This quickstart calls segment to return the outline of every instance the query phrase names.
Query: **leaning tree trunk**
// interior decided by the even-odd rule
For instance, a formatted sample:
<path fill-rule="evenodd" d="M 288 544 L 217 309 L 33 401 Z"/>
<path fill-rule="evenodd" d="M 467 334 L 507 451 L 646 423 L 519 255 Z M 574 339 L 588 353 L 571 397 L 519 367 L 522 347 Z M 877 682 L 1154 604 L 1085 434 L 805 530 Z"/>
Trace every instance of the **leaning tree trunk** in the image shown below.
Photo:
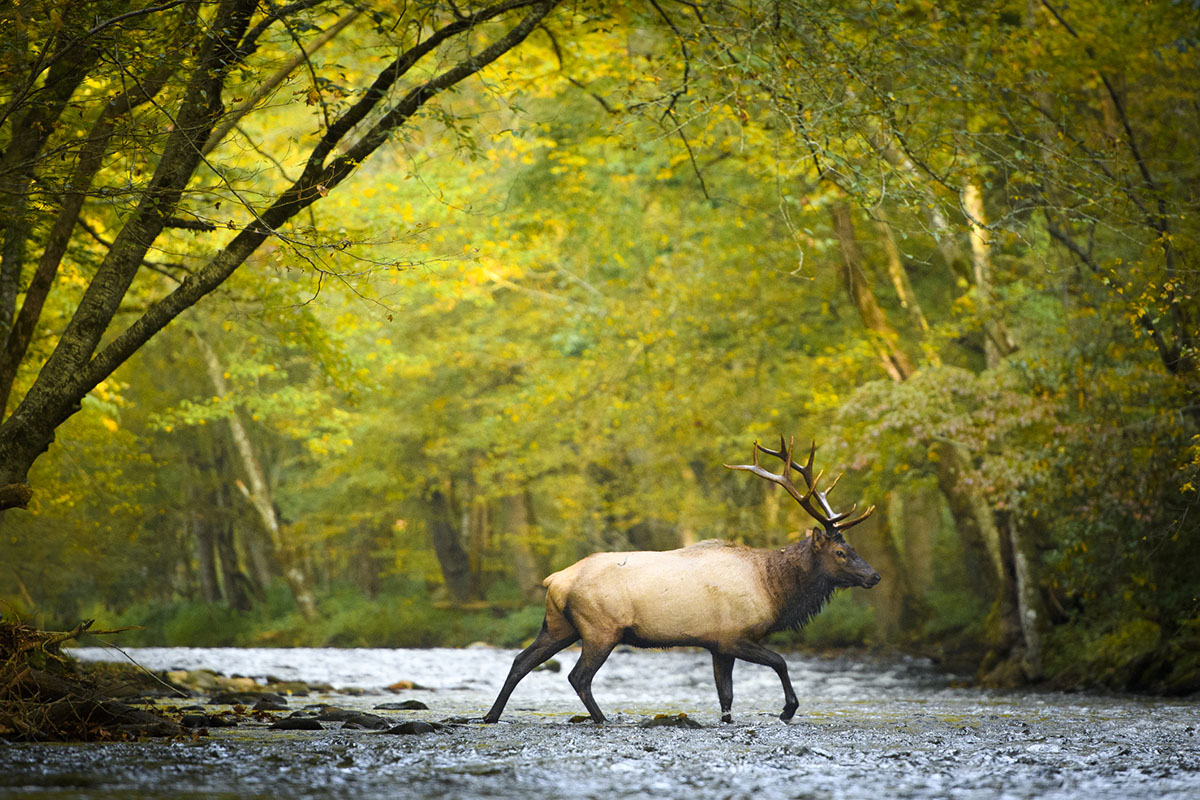
<path fill-rule="evenodd" d="M 249 501 L 257 513 L 268 536 L 294 600 L 305 619 L 312 621 L 319 618 L 316 601 L 300 563 L 299 553 L 286 535 L 276 513 L 273 496 L 266 477 L 249 436 L 236 409 L 231 409 L 227 419 L 234 445 L 242 464 L 246 478 L 246 482 L 238 481 L 238 488 Z M 229 392 L 222 366 L 214 350 L 198 335 L 194 335 L 206 364 L 210 379 L 218 396 L 227 396 Z"/>
<path fill-rule="evenodd" d="M 857 239 L 849 204 L 843 200 L 830 205 L 834 231 L 842 254 L 843 276 L 846 288 L 874 343 L 884 369 L 892 379 L 898 382 L 904 381 L 916 371 L 915 365 L 908 353 L 901 347 L 899 334 L 889 323 L 885 313 L 878 303 L 866 275 L 865 260 Z"/>

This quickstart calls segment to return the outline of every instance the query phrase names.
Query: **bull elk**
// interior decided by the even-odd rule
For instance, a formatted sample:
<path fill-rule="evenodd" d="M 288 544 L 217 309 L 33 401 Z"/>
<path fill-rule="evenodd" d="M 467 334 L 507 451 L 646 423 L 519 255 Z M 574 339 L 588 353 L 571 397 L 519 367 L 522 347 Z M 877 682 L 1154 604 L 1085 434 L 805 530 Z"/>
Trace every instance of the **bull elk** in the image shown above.
<path fill-rule="evenodd" d="M 792 460 L 792 445 L 781 438 L 779 451 L 755 443 L 751 465 L 724 465 L 730 469 L 747 471 L 783 487 L 822 527 L 783 549 L 761 549 L 711 540 L 673 551 L 597 553 L 547 577 L 546 615 L 536 639 L 516 657 L 502 689 L 483 721 L 496 723 L 517 683 L 537 666 L 566 647 L 582 640 L 582 652 L 568 678 L 595 723 L 606 721 L 591 692 L 591 681 L 614 647 L 622 643 L 640 647 L 698 646 L 710 650 L 723 723 L 731 721 L 733 667 L 736 658 L 773 668 L 782 682 L 785 704 L 780 719 L 788 721 L 799 706 L 783 657 L 759 643 L 768 633 L 801 627 L 825 605 L 836 589 L 857 586 L 869 588 L 879 583 L 880 575 L 845 542 L 844 532 L 873 514 L 874 506 L 852 520 L 853 510 L 834 514 L 826 497 L 837 482 L 836 478 L 824 492 L 817 488 L 824 472 L 813 475 L 814 443 L 805 466 Z M 783 459 L 781 475 L 759 465 L 759 452 Z M 790 479 L 794 470 L 803 478 L 807 490 L 801 491 Z"/>

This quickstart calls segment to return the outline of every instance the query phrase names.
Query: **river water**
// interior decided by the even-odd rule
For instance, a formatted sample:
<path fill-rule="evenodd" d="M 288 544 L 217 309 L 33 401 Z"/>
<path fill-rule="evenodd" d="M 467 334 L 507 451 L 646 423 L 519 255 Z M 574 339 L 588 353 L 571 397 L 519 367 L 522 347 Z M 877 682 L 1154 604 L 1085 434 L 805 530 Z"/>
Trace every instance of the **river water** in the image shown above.
<path fill-rule="evenodd" d="M 395 735 L 359 730 L 271 731 L 262 723 L 245 723 L 192 740 L 63 745 L 0 743 L 0 797 L 43 798 L 705 798 L 1122 798 L 1200 798 L 1200 701 L 959 688 L 921 662 L 786 657 L 802 706 L 790 725 L 778 720 L 783 691 L 771 669 L 739 662 L 734 672 L 734 723 L 722 725 L 707 652 L 617 650 L 596 677 L 592 690 L 611 722 L 603 726 L 569 721 L 584 710 L 565 679 L 578 651 L 560 653 L 561 672 L 533 672 L 518 686 L 499 725 L 478 724 L 504 679 L 515 651 L 488 649 L 383 650 L 146 648 L 126 651 L 149 670 L 209 668 L 224 674 L 330 684 L 335 691 L 289 699 L 294 710 L 315 702 L 362 710 L 398 700 L 419 699 L 428 711 L 375 711 L 394 720 L 444 721 L 444 729 L 423 735 Z M 698 728 L 641 727 L 657 715 L 683 713 L 703 726 Z M 122 660 L 115 651 L 82 648 L 74 653 L 84 660 Z M 427 688 L 396 693 L 383 688 L 405 679 Z"/>

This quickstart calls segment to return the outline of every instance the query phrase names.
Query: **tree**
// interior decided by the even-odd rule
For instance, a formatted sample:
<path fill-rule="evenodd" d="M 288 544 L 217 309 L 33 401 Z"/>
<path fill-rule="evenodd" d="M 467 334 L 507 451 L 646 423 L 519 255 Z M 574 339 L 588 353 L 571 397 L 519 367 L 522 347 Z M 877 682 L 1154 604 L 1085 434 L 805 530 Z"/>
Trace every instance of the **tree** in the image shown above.
<path fill-rule="evenodd" d="M 272 241 L 317 264 L 325 244 L 298 234 L 290 221 L 349 177 L 371 154 L 394 137 L 436 96 L 479 72 L 525 40 L 557 3 L 552 0 L 512 0 L 463 8 L 454 3 L 405 8 L 389 23 L 380 12 L 367 28 L 362 20 L 346 29 L 395 50 L 357 88 L 339 85 L 336 66 L 293 53 L 281 69 L 287 76 L 303 66 L 309 82 L 304 98 L 318 110 L 318 132 L 303 137 L 307 152 L 298 178 L 287 180 L 283 152 L 264 158 L 282 168 L 271 180 L 226 162 L 235 132 L 244 132 L 261 105 L 280 99 L 269 71 L 274 60 L 320 37 L 320 24 L 346 7 L 334 0 L 304 0 L 263 9 L 254 0 L 224 0 L 212 6 L 180 0 L 146 8 L 117 2 L 64 8 L 34 3 L 13 8 L 6 20 L 0 180 L 4 198 L 0 220 L 0 401 L 8 414 L 0 425 L 0 509 L 24 506 L 29 501 L 28 471 L 86 395 L 177 316 L 217 288 L 265 242 Z M 152 256 L 178 249 L 180 230 L 209 232 L 211 241 L 194 263 L 163 264 Z M 61 331 L 45 331 L 49 312 L 65 323 Z M 222 242 L 217 225 L 235 232 Z M 386 31 L 397 31 L 398 41 L 388 42 Z"/>

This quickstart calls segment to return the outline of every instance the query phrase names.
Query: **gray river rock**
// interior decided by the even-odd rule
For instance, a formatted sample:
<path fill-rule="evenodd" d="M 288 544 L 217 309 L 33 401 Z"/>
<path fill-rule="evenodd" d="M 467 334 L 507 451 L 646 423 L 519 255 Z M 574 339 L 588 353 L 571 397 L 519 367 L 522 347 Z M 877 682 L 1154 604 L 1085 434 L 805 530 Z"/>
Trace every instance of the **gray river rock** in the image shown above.
<path fill-rule="evenodd" d="M 192 740 L 66 745 L 0 743 L 0 797 L 43 798 L 558 798 L 982 798 L 1200 798 L 1200 701 L 959 688 L 919 661 L 872 662 L 787 656 L 801 706 L 791 725 L 777 720 L 783 693 L 770 669 L 737 662 L 733 725 L 720 724 L 710 659 L 706 651 L 617 651 L 592 685 L 596 699 L 612 722 L 603 726 L 568 721 L 584 710 L 565 679 L 578 651 L 559 654 L 563 670 L 534 672 L 520 684 L 499 724 L 480 724 L 516 653 L 486 648 L 451 650 L 214 649 L 150 648 L 127 651 L 150 670 L 211 668 L 225 674 L 332 685 L 334 692 L 290 699 L 292 709 L 322 703 L 385 717 L 397 734 L 330 723 L 322 731 L 268 731 L 270 720 L 250 721 Z M 643 724 L 657 716 L 681 714 L 703 727 Z M 75 650 L 84 660 L 121 660 L 113 650 Z M 423 702 L 428 710 L 374 710 L 409 698 Z M 390 692 L 383 688 L 405 679 L 427 690 Z"/>

